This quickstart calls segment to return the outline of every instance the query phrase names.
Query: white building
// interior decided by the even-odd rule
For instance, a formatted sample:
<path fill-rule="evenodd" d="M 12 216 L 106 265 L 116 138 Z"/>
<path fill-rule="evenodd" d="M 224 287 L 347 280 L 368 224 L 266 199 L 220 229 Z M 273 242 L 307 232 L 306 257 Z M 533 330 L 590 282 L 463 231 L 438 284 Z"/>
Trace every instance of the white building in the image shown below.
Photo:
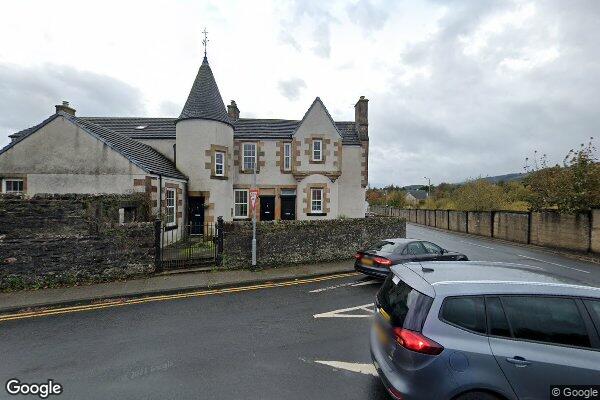
<path fill-rule="evenodd" d="M 0 151 L 0 177 L 3 192 L 21 192 L 28 196 L 38 193 L 114 193 L 147 192 L 167 225 L 175 227 L 189 222 L 196 224 L 214 221 L 218 215 L 226 220 L 248 219 L 250 215 L 249 196 L 255 165 L 260 193 L 257 212 L 261 220 L 337 218 L 341 216 L 364 217 L 365 190 L 368 176 L 368 100 L 361 96 L 355 106 L 355 121 L 334 121 L 321 100 L 317 97 L 300 120 L 240 118 L 240 112 L 234 100 L 226 109 L 208 62 L 205 56 L 180 116 L 175 118 L 78 117 L 68 102 L 56 106 L 56 113 L 37 125 L 11 135 L 12 142 Z"/>

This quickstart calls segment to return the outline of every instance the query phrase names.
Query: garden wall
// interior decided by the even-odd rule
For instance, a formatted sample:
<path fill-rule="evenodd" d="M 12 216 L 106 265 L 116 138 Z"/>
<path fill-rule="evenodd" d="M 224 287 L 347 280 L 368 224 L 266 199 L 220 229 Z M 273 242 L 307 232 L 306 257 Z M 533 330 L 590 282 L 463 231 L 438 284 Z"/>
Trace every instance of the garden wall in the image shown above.
<path fill-rule="evenodd" d="M 38 196 L 26 199 L 14 196 L 0 196 L 0 291 L 16 290 L 107 281 L 148 274 L 154 271 L 154 232 L 152 222 L 135 222 L 119 225 L 119 210 L 125 207 L 139 210 L 138 216 L 146 220 L 146 199 L 137 195 L 106 195 L 102 196 L 66 195 Z"/>
<path fill-rule="evenodd" d="M 299 221 L 257 222 L 257 259 L 259 267 L 275 267 L 292 264 L 328 262 L 347 259 L 351 259 L 355 252 L 379 240 L 387 238 L 402 238 L 406 236 L 406 223 L 404 219 L 396 217 L 375 217 L 369 218 Z M 252 223 L 248 222 L 225 223 L 224 232 L 224 246 L 223 263 L 225 268 L 242 268 L 250 266 L 251 262 Z"/>

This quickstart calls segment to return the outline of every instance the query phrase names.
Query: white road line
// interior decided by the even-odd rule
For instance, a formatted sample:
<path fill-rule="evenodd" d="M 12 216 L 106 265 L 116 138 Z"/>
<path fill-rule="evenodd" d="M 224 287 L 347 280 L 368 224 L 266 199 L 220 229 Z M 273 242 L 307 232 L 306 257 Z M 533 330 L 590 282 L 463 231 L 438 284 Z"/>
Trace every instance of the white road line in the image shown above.
<path fill-rule="evenodd" d="M 571 267 L 556 263 L 535 258 L 523 255 L 517 254 L 517 256 L 524 258 L 541 262 L 569 269 L 589 274 L 591 272 Z"/>
<path fill-rule="evenodd" d="M 460 242 L 471 245 L 475 246 L 489 249 L 494 250 L 495 248 L 488 246 L 478 244 L 466 241 L 461 240 Z"/>
<path fill-rule="evenodd" d="M 373 364 L 367 363 L 355 363 L 351 362 L 331 361 L 327 361 L 315 360 L 315 362 L 320 364 L 330 366 L 336 369 L 349 371 L 363 374 L 368 375 L 378 376 L 377 372 Z"/>
<path fill-rule="evenodd" d="M 352 287 L 368 285 L 372 284 L 383 283 L 381 282 L 383 281 L 374 279 L 372 280 L 367 281 L 351 284 Z"/>
<path fill-rule="evenodd" d="M 372 316 L 374 303 L 370 303 L 364 305 L 353 307 L 335 310 L 323 313 L 313 315 L 314 318 L 371 318 Z M 362 313 L 356 314 L 343 314 L 350 311 L 362 311 Z M 363 314 L 366 312 L 367 314 Z"/>

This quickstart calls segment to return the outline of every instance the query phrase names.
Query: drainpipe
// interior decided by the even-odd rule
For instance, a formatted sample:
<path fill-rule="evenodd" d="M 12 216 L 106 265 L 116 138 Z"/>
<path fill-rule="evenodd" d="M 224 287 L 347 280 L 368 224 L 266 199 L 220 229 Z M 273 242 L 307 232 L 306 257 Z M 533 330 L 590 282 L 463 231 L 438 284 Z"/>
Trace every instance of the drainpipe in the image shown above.
<path fill-rule="evenodd" d="M 158 216 L 162 221 L 162 175 L 159 174 L 158 197 Z"/>

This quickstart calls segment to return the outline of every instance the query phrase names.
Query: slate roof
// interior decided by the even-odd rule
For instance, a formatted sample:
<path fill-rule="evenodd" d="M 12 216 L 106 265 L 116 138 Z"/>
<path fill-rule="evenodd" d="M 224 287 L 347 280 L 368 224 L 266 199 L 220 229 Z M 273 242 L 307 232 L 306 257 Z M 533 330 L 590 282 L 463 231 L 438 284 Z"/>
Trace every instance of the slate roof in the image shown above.
<path fill-rule="evenodd" d="M 415 199 L 420 200 L 425 200 L 427 197 L 427 191 L 423 190 L 406 190 L 406 193 L 412 195 Z"/>
<path fill-rule="evenodd" d="M 211 69 L 205 56 L 196 77 L 180 116 L 179 119 L 188 119 L 192 118 L 199 119 L 206 119 L 218 121 L 231 125 L 227 112 Z"/>
<path fill-rule="evenodd" d="M 79 119 L 102 126 L 134 139 L 175 139 L 176 135 L 175 125 L 177 118 L 153 118 L 121 117 L 80 117 Z M 297 120 L 273 119 L 241 118 L 233 123 L 235 139 L 290 139 L 301 121 Z M 336 121 L 335 125 L 342 136 L 342 142 L 346 145 L 361 145 L 354 121 Z M 12 135 L 9 137 L 17 137 L 24 132 L 36 127 L 32 127 Z M 137 127 L 146 127 L 141 130 Z"/>
<path fill-rule="evenodd" d="M 78 118 L 69 114 L 63 113 L 57 113 L 48 118 L 40 124 L 22 131 L 16 139 L 0 150 L 0 154 L 6 151 L 27 137 L 33 134 L 45 125 L 60 116 L 61 116 L 83 129 L 93 136 L 100 140 L 142 169 L 149 173 L 156 174 L 179 179 L 187 180 L 186 176 L 180 172 L 170 160 L 150 146 L 107 128 L 89 121 L 83 118 Z"/>

